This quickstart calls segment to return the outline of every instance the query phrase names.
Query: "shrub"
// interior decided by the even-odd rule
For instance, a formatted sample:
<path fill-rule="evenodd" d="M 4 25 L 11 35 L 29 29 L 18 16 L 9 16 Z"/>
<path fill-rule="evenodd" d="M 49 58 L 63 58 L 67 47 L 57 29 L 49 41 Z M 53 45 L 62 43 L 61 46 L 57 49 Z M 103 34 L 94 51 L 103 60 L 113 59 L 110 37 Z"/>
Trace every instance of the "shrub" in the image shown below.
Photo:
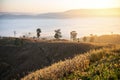
<path fill-rule="evenodd" d="M 23 44 L 23 40 L 21 39 L 15 38 L 14 43 L 14 45 L 18 46 L 22 46 Z"/>

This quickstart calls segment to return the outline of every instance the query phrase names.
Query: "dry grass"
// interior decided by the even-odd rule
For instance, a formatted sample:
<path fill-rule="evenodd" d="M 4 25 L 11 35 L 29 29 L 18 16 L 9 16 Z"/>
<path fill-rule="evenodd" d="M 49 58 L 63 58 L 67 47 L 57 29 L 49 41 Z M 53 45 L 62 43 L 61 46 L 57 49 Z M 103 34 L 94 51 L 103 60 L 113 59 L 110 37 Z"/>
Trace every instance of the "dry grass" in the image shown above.
<path fill-rule="evenodd" d="M 114 46 L 110 48 L 104 48 L 97 50 L 93 50 L 89 52 L 84 54 L 78 55 L 72 59 L 68 59 L 64 61 L 59 62 L 54 64 L 49 67 L 47 67 L 43 69 L 38 70 L 35 72 L 34 72 L 23 78 L 21 79 L 24 80 L 59 80 L 61 78 L 66 76 L 67 75 L 72 73 L 73 72 L 79 71 L 83 72 L 86 68 L 88 68 L 90 64 L 95 62 L 109 55 L 115 55 L 119 54 L 120 50 L 120 46 Z"/>
<path fill-rule="evenodd" d="M 25 80 L 32 80 L 47 79 L 51 79 L 55 80 L 59 78 L 65 76 L 63 75 L 67 75 L 67 74 L 72 72 L 76 70 L 81 70 L 82 71 L 88 67 L 89 63 L 89 61 L 85 55 L 82 55 L 78 56 L 72 59 L 64 61 L 65 62 L 62 61 L 58 63 L 55 63 L 55 64 L 51 66 L 40 70 L 35 72 L 36 73 L 31 73 L 33 74 L 29 75 L 29 77 L 26 77 Z"/>
<path fill-rule="evenodd" d="M 10 38 L 12 39 L 5 38 L 0 40 L 0 64 L 5 63 L 9 65 L 10 65 L 11 68 L 8 68 L 9 73 L 5 71 L 7 71 L 4 67 L 3 70 L 5 72 L 1 72 L 0 74 L 0 79 L 4 80 L 13 79 L 17 79 L 17 80 L 26 75 L 30 73 L 31 72 L 41 69 L 47 66 L 49 66 L 54 63 L 57 63 L 58 61 L 73 58 L 75 55 L 80 54 L 81 54 L 88 51 L 92 49 L 97 49 L 102 47 L 104 46 L 96 46 L 88 43 L 84 43 L 66 42 L 56 41 L 50 42 L 48 41 L 44 42 L 40 42 L 36 41 L 36 42 L 30 40 L 24 39 L 23 40 L 23 45 L 19 45 L 20 40 L 18 40 L 16 41 L 16 45 L 14 44 L 15 40 L 16 39 Z M 1 75 L 5 74 L 6 75 L 2 76 Z M 75 65 L 74 64 L 70 64 L 73 65 Z M 70 63 L 69 60 L 68 62 Z M 0 71 L 2 70 L 1 68 Z M 73 61 L 71 62 L 73 63 Z"/>

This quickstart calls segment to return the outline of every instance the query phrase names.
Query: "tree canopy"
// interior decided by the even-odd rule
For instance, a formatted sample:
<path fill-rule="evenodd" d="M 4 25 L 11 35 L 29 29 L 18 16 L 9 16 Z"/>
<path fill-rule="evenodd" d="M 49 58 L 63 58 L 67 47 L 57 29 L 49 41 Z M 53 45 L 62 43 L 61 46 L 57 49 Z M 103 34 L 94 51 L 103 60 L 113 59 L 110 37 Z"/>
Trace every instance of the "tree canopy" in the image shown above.
<path fill-rule="evenodd" d="M 59 29 L 55 30 L 55 35 L 53 36 L 57 39 L 60 39 L 62 37 L 61 32 L 61 31 L 62 30 Z"/>
<path fill-rule="evenodd" d="M 37 34 L 38 39 L 40 37 L 41 29 L 39 28 L 36 30 Z"/>
<path fill-rule="evenodd" d="M 70 34 L 71 38 L 73 41 L 76 40 L 77 36 L 77 32 L 75 31 L 71 31 Z"/>

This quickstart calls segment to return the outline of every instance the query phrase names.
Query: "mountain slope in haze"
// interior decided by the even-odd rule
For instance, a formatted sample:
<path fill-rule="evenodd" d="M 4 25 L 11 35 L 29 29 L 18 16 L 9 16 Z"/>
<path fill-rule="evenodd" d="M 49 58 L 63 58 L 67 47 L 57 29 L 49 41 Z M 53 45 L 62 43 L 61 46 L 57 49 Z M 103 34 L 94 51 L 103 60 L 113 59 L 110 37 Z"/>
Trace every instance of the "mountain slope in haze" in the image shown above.
<path fill-rule="evenodd" d="M 50 13 L 38 14 L 34 15 L 26 14 L 19 14 L 9 13 L 1 12 L 0 14 L 0 18 L 55 18 L 55 19 L 59 18 L 57 19 L 62 18 L 74 18 L 89 17 L 120 17 L 120 8 L 110 8 L 106 9 L 77 9 L 69 10 L 64 12 Z"/>

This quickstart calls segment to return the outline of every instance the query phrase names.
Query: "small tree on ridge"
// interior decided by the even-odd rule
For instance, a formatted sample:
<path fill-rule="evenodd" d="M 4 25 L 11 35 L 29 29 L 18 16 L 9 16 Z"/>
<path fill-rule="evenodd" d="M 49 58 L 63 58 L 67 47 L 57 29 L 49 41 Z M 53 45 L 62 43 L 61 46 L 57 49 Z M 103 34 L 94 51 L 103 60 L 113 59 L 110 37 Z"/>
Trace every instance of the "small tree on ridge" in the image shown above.
<path fill-rule="evenodd" d="M 55 33 L 54 38 L 59 39 L 62 37 L 60 29 L 56 29 L 58 30 L 55 30 Z"/>
<path fill-rule="evenodd" d="M 39 28 L 36 30 L 37 34 L 37 38 L 39 38 L 40 37 L 41 29 Z"/>
<path fill-rule="evenodd" d="M 77 37 L 77 32 L 75 31 L 71 31 L 70 34 L 72 40 L 75 41 Z"/>

